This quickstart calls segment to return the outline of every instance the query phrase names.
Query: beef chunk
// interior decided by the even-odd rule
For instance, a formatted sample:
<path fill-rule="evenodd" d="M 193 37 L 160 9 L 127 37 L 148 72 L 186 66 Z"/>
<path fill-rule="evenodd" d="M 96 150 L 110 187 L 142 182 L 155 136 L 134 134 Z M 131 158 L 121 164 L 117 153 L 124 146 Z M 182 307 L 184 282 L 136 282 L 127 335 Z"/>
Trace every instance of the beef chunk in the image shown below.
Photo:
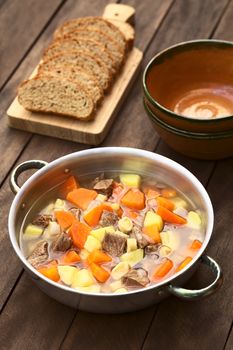
<path fill-rule="evenodd" d="M 110 254 L 112 256 L 119 256 L 123 254 L 125 249 L 127 239 L 124 237 L 116 234 L 106 233 L 106 234 L 102 243 L 102 246 L 103 250 Z"/>
<path fill-rule="evenodd" d="M 42 241 L 38 243 L 32 253 L 28 258 L 28 262 L 34 267 L 36 268 L 40 265 L 46 262 L 48 258 L 48 242 L 46 241 Z"/>
<path fill-rule="evenodd" d="M 102 194 L 109 196 L 107 197 L 111 196 L 113 188 L 113 179 L 104 179 L 95 183 L 94 187 L 92 188 L 95 190 L 99 193 Z"/>
<path fill-rule="evenodd" d="M 158 249 L 160 245 L 156 244 L 152 244 L 148 245 L 145 249 L 145 254 L 149 255 L 156 254 L 158 255 Z"/>
<path fill-rule="evenodd" d="M 68 210 L 74 215 L 74 217 L 78 220 L 80 220 L 81 212 L 81 210 L 77 208 L 73 207 Z"/>
<path fill-rule="evenodd" d="M 59 251 L 64 252 L 68 250 L 71 246 L 72 244 L 71 239 L 66 233 L 62 233 L 52 242 L 51 249 L 54 251 Z"/>
<path fill-rule="evenodd" d="M 104 227 L 109 226 L 114 226 L 118 221 L 118 217 L 116 213 L 115 215 L 115 213 L 104 210 L 103 211 L 103 212 L 101 216 L 99 224 Z"/>
<path fill-rule="evenodd" d="M 132 269 L 126 274 L 122 277 L 122 283 L 127 287 L 132 287 L 130 288 L 137 287 L 145 287 L 150 281 L 148 277 L 148 272 L 142 268 L 137 268 L 139 269 Z"/>
<path fill-rule="evenodd" d="M 130 235 L 131 238 L 135 238 L 137 241 L 138 247 L 143 249 L 144 248 L 148 245 L 151 243 L 145 238 L 145 237 L 142 233 L 140 228 L 138 226 L 134 225 L 132 231 L 132 233 Z"/>
<path fill-rule="evenodd" d="M 49 223 L 52 219 L 52 216 L 50 215 L 43 215 L 39 214 L 33 221 L 33 224 L 41 227 L 45 229 L 49 224 Z"/>

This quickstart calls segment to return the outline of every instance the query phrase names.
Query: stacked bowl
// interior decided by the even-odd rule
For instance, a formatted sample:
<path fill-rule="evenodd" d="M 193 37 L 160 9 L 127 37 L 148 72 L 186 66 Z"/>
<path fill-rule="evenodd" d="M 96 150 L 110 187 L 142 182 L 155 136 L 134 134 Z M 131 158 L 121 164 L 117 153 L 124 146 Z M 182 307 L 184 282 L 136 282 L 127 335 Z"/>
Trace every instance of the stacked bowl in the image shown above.
<path fill-rule="evenodd" d="M 213 40 L 198 40 L 181 43 L 165 50 L 154 56 L 148 64 L 143 75 L 144 106 L 153 126 L 167 144 L 177 151 L 191 157 L 203 159 L 218 159 L 233 156 L 233 43 L 225 41 Z"/>

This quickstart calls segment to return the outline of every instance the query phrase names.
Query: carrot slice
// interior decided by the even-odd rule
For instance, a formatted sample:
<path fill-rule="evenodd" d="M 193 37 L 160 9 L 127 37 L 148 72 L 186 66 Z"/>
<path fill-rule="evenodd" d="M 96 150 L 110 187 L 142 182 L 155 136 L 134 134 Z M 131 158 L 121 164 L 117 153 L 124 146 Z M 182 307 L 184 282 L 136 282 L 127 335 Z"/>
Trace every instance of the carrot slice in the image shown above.
<path fill-rule="evenodd" d="M 110 256 L 103 252 L 99 250 L 95 250 L 91 253 L 90 253 L 87 259 L 88 264 L 95 263 L 99 264 L 112 261 L 112 258 Z"/>
<path fill-rule="evenodd" d="M 154 274 L 154 277 L 157 278 L 163 278 L 173 267 L 173 263 L 170 259 L 166 259 L 166 261 L 164 263 L 160 264 L 159 268 L 156 268 L 156 270 Z"/>
<path fill-rule="evenodd" d="M 76 263 L 80 261 L 81 260 L 79 255 L 76 251 L 72 250 L 71 250 L 67 252 L 66 252 L 62 259 L 62 263 L 67 264 Z"/>
<path fill-rule="evenodd" d="M 98 225 L 100 219 L 103 212 L 103 210 L 111 211 L 112 213 L 113 209 L 110 206 L 105 204 L 100 204 L 102 205 L 97 206 L 92 209 L 87 213 L 83 216 L 83 218 L 88 225 L 94 227 L 97 225 Z"/>
<path fill-rule="evenodd" d="M 86 210 L 91 201 L 95 199 L 97 195 L 97 193 L 96 191 L 83 188 L 77 188 L 79 189 L 74 189 L 74 190 L 68 193 L 66 199 L 75 205 L 83 210 Z"/>
<path fill-rule="evenodd" d="M 89 234 L 91 230 L 91 228 L 85 224 L 78 221 L 76 221 L 72 224 L 71 228 L 70 233 L 74 246 L 80 248 L 78 249 L 82 249 L 84 247 L 87 237 Z"/>
<path fill-rule="evenodd" d="M 187 222 L 188 221 L 184 218 L 172 212 L 166 208 L 161 206 L 159 206 L 157 210 L 157 214 L 161 216 L 164 221 L 175 224 L 186 224 Z"/>
<path fill-rule="evenodd" d="M 71 176 L 69 176 L 66 180 L 61 186 L 59 192 L 60 190 L 60 194 L 64 197 L 66 197 L 68 193 L 80 187 L 78 182 L 73 175 Z"/>
<path fill-rule="evenodd" d="M 195 250 L 197 250 L 201 248 L 202 244 L 199 240 L 194 240 L 191 245 L 190 248 L 190 249 Z"/>
<path fill-rule="evenodd" d="M 99 282 L 103 283 L 110 277 L 110 273 L 106 270 L 94 263 L 92 263 L 91 265 L 90 263 L 90 268 L 93 275 L 96 279 Z"/>
<path fill-rule="evenodd" d="M 64 230 L 70 227 L 73 223 L 76 220 L 74 216 L 71 212 L 65 211 L 55 211 L 54 214 L 56 219 L 58 223 Z"/>
<path fill-rule="evenodd" d="M 172 188 L 165 188 L 161 190 L 161 193 L 163 197 L 167 198 L 171 198 L 176 196 L 177 194 L 177 192 Z"/>
<path fill-rule="evenodd" d="M 176 272 L 177 272 L 183 269 L 186 265 L 190 263 L 192 259 L 191 257 L 186 257 L 181 264 L 177 267 Z"/>
<path fill-rule="evenodd" d="M 121 199 L 121 204 L 129 208 L 137 210 L 141 210 L 145 208 L 145 197 L 144 193 L 137 189 L 130 189 Z"/>
<path fill-rule="evenodd" d="M 168 210 L 173 211 L 175 207 L 174 203 L 171 201 L 163 197 L 160 196 L 156 198 L 157 202 L 158 202 L 159 206 L 161 206 L 168 209 Z"/>
<path fill-rule="evenodd" d="M 56 282 L 58 282 L 60 278 L 59 273 L 58 275 L 57 265 L 50 265 L 52 266 L 43 267 L 39 268 L 38 271 L 45 276 L 50 279 Z"/>
<path fill-rule="evenodd" d="M 100 206 L 95 207 L 92 209 L 87 213 L 83 216 L 83 218 L 87 224 L 93 227 L 97 225 L 98 225 L 99 221 L 103 211 L 103 209 L 102 205 L 98 205 Z"/>
<path fill-rule="evenodd" d="M 144 234 L 148 236 L 152 239 L 154 243 L 160 243 L 161 241 L 161 239 L 159 231 L 157 225 L 150 225 L 152 226 L 145 227 L 144 226 L 142 230 Z"/>

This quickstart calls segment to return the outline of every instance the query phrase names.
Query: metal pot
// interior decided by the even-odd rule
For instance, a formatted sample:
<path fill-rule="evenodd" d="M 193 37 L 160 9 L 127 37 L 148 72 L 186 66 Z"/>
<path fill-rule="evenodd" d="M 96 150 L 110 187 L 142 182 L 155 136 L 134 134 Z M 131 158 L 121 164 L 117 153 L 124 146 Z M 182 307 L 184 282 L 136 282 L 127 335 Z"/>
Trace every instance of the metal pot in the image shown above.
<path fill-rule="evenodd" d="M 183 299 L 194 299 L 210 295 L 221 285 L 222 275 L 220 267 L 214 260 L 203 253 L 207 246 L 212 234 L 213 224 L 213 209 L 207 192 L 198 180 L 186 169 L 177 163 L 165 157 L 146 151 L 130 148 L 110 147 L 108 148 L 97 148 L 73 153 L 58 159 L 48 164 L 44 161 L 34 160 L 25 162 L 17 166 L 12 173 L 10 183 L 13 192 L 17 193 L 10 209 L 9 218 L 9 236 L 15 252 L 34 281 L 46 294 L 67 305 L 86 311 L 104 313 L 118 313 L 138 310 L 149 306 L 172 294 Z M 158 179 L 178 189 L 187 195 L 195 207 L 200 210 L 205 227 L 205 239 L 201 248 L 193 259 L 191 265 L 185 268 L 180 272 L 156 285 L 142 289 L 121 294 L 102 294 L 81 292 L 56 283 L 39 274 L 27 261 L 20 250 L 19 243 L 20 228 L 26 214 L 35 201 L 45 192 L 64 181 L 71 174 L 78 176 L 95 176 L 99 173 L 112 171 L 118 172 L 134 172 L 144 175 L 154 176 Z M 188 290 L 180 287 L 188 280 L 197 268 L 200 262 L 210 267 L 215 276 L 215 281 L 205 288 L 197 290 Z M 34 168 L 40 169 L 27 180 L 21 188 L 17 184 L 18 177 L 24 170 Z"/>

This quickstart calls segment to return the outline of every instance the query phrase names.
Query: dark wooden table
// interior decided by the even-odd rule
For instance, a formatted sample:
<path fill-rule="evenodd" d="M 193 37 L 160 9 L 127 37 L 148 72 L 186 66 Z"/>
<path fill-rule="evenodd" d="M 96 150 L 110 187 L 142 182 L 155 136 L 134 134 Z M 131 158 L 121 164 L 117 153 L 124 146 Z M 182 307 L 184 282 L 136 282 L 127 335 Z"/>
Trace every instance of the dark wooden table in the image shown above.
<path fill-rule="evenodd" d="M 121 109 L 111 131 L 101 146 L 129 146 L 149 150 L 169 157 L 185 166 L 194 173 L 205 186 L 211 198 L 215 211 L 215 228 L 207 253 L 218 261 L 222 267 L 225 279 L 222 288 L 214 295 L 206 299 L 194 302 L 185 302 L 172 297 L 148 309 L 134 313 L 118 315 L 102 315 L 86 313 L 69 308 L 51 299 L 40 291 L 27 276 L 13 250 L 8 237 L 7 222 L 8 213 L 13 197 L 9 187 L 8 178 L 13 167 L 22 161 L 35 158 L 50 161 L 68 153 L 88 148 L 89 146 L 36 135 L 7 128 L 6 110 L 16 94 L 16 88 L 20 81 L 32 71 L 57 25 L 66 19 L 80 16 L 101 14 L 108 0 L 0 0 L 0 86 L 1 90 L 0 101 L 0 179 L 1 183 L 0 198 L 0 305 L 1 309 L 0 326 L 0 349 L 76 349 L 81 350 L 98 349 L 103 350 L 114 349 L 158 349 L 173 350 L 233 349 L 233 264 L 232 260 L 233 244 L 232 228 L 233 224 L 233 159 L 217 161 L 200 161 L 187 158 L 176 153 L 162 142 L 152 129 L 143 109 L 142 103 L 141 76 L 137 81 Z M 233 1 L 225 0 L 158 0 L 132 1 L 125 2 L 136 7 L 136 44 L 144 53 L 144 65 L 158 51 L 178 42 L 198 38 L 215 38 L 233 40 Z M 208 283 L 213 276 L 204 268 L 200 268 L 186 286 L 198 288 Z"/>

